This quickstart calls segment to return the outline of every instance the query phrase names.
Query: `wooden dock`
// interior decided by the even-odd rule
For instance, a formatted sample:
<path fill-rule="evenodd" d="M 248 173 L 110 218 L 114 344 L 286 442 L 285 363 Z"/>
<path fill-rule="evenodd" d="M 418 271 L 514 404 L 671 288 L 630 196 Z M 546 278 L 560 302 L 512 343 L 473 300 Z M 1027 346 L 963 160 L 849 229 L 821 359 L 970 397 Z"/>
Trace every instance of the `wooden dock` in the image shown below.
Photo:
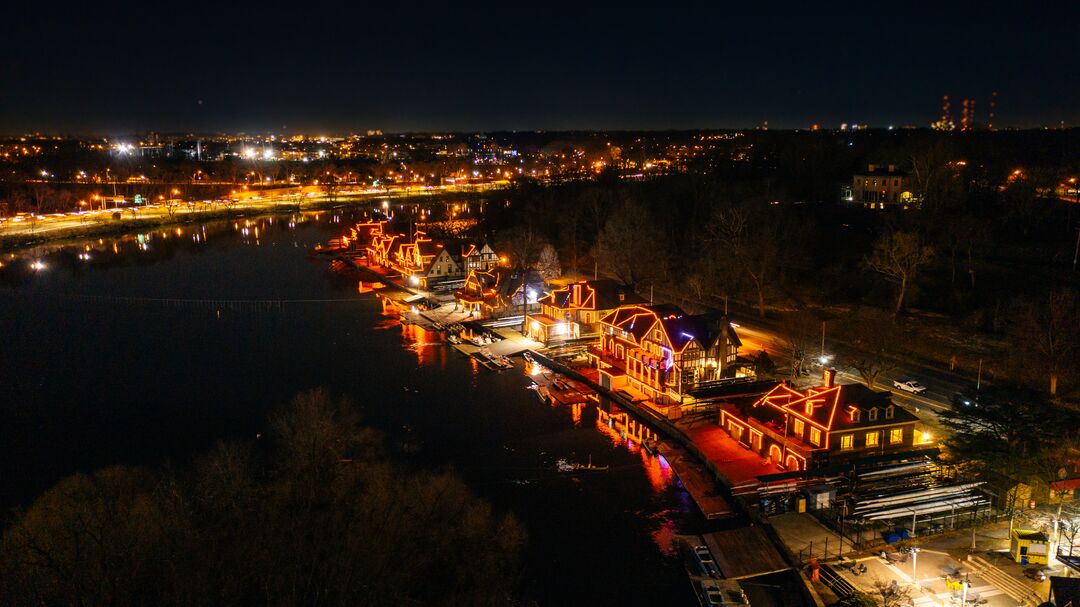
<path fill-rule="evenodd" d="M 705 534 L 703 538 L 714 558 L 721 575 L 727 579 L 740 579 L 784 571 L 791 568 L 761 526 L 756 525 Z"/>
<path fill-rule="evenodd" d="M 535 383 L 539 392 L 547 403 L 562 405 L 574 405 L 587 403 L 589 394 L 594 394 L 593 390 L 584 384 L 575 380 L 563 377 L 549 370 L 545 370 L 538 374 L 529 377 Z"/>
<path fill-rule="evenodd" d="M 658 445 L 657 450 L 667 461 L 707 520 L 736 516 L 736 512 L 725 498 L 718 494 L 720 488 L 716 482 L 712 480 L 707 471 L 682 447 L 665 440 Z"/>

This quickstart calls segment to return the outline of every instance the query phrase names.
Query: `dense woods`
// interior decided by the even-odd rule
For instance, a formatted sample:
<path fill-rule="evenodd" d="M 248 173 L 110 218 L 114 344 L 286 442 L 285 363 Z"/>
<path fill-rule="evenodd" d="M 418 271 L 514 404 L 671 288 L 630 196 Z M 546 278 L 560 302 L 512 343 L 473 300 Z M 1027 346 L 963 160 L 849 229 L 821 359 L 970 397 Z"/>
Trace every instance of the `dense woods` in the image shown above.
<path fill-rule="evenodd" d="M 47 491 L 5 529 L 0 544 L 0 603 L 11 605 L 488 605 L 508 604 L 516 582 L 518 557 L 526 535 L 513 517 L 497 515 L 453 474 L 405 470 L 383 457 L 379 433 L 362 426 L 354 406 L 317 390 L 300 394 L 271 418 L 266 435 L 254 444 L 221 443 L 190 466 L 154 470 L 119 466 L 66 478 Z"/>

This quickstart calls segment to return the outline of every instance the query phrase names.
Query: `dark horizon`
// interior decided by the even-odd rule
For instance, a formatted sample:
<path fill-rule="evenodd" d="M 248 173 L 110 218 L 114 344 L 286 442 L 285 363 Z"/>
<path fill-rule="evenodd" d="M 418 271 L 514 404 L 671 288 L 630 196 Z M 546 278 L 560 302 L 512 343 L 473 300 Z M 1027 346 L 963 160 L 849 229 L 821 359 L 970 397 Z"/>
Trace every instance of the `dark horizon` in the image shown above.
<path fill-rule="evenodd" d="M 5 7 L 5 21 L 16 25 L 0 67 L 5 103 L 0 106 L 0 133 L 248 132 L 252 133 L 447 132 L 747 129 L 768 122 L 770 129 L 836 128 L 842 123 L 925 127 L 940 116 L 942 95 L 951 96 L 953 117 L 959 119 L 961 98 L 975 99 L 975 123 L 987 124 L 992 91 L 997 93 L 994 127 L 1025 128 L 1080 124 L 1080 81 L 1072 77 L 1080 49 L 1074 30 L 1080 7 L 1055 1 L 1048 6 L 900 7 L 806 8 L 792 2 L 759 7 L 692 7 L 649 12 L 597 6 L 560 11 L 497 5 L 462 7 L 305 7 L 304 12 L 193 5 Z"/>

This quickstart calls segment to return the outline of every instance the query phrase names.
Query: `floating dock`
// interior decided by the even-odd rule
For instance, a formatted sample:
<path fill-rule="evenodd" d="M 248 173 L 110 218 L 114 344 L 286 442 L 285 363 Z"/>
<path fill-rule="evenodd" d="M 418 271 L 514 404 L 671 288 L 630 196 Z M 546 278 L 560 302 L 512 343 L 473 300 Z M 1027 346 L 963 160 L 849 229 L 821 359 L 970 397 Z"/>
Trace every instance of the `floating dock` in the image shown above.
<path fill-rule="evenodd" d="M 731 517 L 737 514 L 726 499 L 717 493 L 721 487 L 710 477 L 708 472 L 682 447 L 668 441 L 662 441 L 657 448 L 658 453 L 663 456 L 697 505 L 707 520 Z"/>
<path fill-rule="evenodd" d="M 547 403 L 562 405 L 574 405 L 586 403 L 590 394 L 596 394 L 593 390 L 584 384 L 575 380 L 561 376 L 549 370 L 545 369 L 539 373 L 529 375 L 530 379 L 536 384 L 538 392 Z"/>

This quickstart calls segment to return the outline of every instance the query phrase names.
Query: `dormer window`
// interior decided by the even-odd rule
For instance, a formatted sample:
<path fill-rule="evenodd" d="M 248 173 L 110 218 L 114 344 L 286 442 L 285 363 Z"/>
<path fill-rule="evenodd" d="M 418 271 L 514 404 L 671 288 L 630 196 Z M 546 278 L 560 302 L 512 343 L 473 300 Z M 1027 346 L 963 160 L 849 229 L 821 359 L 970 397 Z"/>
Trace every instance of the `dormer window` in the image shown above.
<path fill-rule="evenodd" d="M 850 416 L 851 422 L 856 423 L 860 421 L 860 417 L 861 411 L 855 407 L 851 407 L 849 411 L 850 411 Z"/>
<path fill-rule="evenodd" d="M 895 406 L 890 404 L 885 410 L 885 415 L 886 419 L 893 419 L 895 412 Z"/>
<path fill-rule="evenodd" d="M 869 410 L 869 421 L 873 421 L 877 420 L 878 416 L 878 407 L 874 407 Z"/>
<path fill-rule="evenodd" d="M 814 410 L 814 406 L 812 402 L 807 402 L 805 405 L 805 412 L 807 416 L 812 415 Z"/>

